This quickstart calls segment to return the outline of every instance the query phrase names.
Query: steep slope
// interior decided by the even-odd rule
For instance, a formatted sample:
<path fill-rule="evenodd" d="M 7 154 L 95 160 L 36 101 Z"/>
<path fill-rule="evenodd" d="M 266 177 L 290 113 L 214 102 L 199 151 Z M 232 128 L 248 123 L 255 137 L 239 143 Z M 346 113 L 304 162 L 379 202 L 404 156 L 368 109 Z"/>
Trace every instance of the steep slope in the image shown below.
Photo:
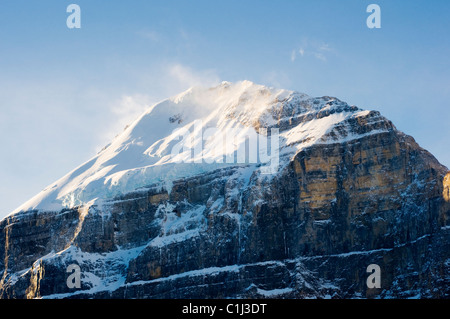
<path fill-rule="evenodd" d="M 87 298 L 123 298 L 314 297 L 449 297 L 450 275 L 449 223 L 450 211 L 450 177 L 446 168 L 376 111 L 366 111 L 331 97 L 313 98 L 301 93 L 271 88 L 245 81 L 233 84 L 226 82 L 211 89 L 195 88 L 154 105 L 95 157 L 56 182 L 1 221 L 0 251 L 2 275 L 0 285 L 2 297 Z M 376 263 L 382 268 L 382 287 L 373 289 L 366 287 L 366 266 Z M 81 270 L 81 288 L 68 288 L 66 267 L 77 264 Z"/>
<path fill-rule="evenodd" d="M 315 99 L 299 93 L 278 89 L 269 88 L 247 81 L 234 84 L 223 82 L 220 86 L 209 89 L 192 88 L 172 98 L 163 101 L 151 107 L 119 135 L 96 156 L 51 185 L 25 204 L 16 209 L 13 213 L 30 210 L 55 211 L 95 202 L 99 199 L 106 199 L 135 190 L 137 188 L 160 182 L 163 187 L 170 188 L 171 181 L 183 177 L 192 176 L 222 167 L 246 163 L 246 140 L 253 146 L 257 145 L 260 134 L 260 128 L 268 129 L 268 135 L 275 126 L 283 131 L 280 141 L 276 141 L 282 156 L 292 155 L 299 149 L 312 144 L 322 137 L 334 124 L 368 114 L 335 99 L 327 97 Z M 259 145 L 259 149 L 247 151 L 247 163 L 270 164 L 270 158 L 265 145 Z M 267 157 L 266 161 L 262 160 L 263 154 Z M 259 160 L 254 156 L 259 154 Z"/>

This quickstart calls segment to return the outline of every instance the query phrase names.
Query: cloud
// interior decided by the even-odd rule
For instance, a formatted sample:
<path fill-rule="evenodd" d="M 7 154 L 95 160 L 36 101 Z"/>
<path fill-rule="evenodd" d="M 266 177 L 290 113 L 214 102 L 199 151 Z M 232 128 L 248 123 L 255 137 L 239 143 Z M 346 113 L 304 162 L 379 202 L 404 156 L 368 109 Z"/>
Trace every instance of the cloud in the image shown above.
<path fill-rule="evenodd" d="M 330 46 L 329 44 L 325 43 L 320 43 L 322 44 L 318 44 L 317 50 L 323 52 L 332 52 L 333 50 Z"/>
<path fill-rule="evenodd" d="M 316 59 L 321 60 L 325 62 L 327 61 L 327 59 L 325 55 L 323 53 L 319 52 L 312 52 L 313 55 Z"/>
<path fill-rule="evenodd" d="M 135 94 L 133 95 L 123 95 L 117 103 L 111 109 L 114 116 L 117 117 L 119 124 L 120 122 L 122 127 L 129 124 L 136 119 L 147 109 L 154 103 L 150 96 L 142 94 Z"/>
<path fill-rule="evenodd" d="M 292 82 L 288 74 L 284 72 L 278 70 L 273 70 L 264 74 L 261 80 L 262 80 L 262 84 L 275 87 L 278 88 L 285 88 L 290 86 Z"/>
<path fill-rule="evenodd" d="M 297 53 L 302 57 L 312 57 L 318 60 L 325 62 L 327 61 L 328 55 L 334 53 L 335 49 L 330 46 L 330 44 L 323 42 L 315 40 L 304 38 L 302 42 L 300 47 L 295 49 L 291 53 L 291 61 L 294 62 L 297 57 Z"/>
<path fill-rule="evenodd" d="M 211 87 L 219 84 L 220 80 L 215 70 L 210 69 L 202 70 L 197 70 L 180 63 L 166 63 L 155 69 L 145 71 L 141 79 L 141 86 L 146 88 L 144 92 L 142 89 L 138 92 L 124 92 L 120 96 L 116 95 L 113 100 L 109 101 L 108 123 L 99 134 L 99 138 L 100 142 L 97 148 L 100 149 L 128 125 L 129 125 L 154 104 L 164 99 L 180 93 L 192 87 L 197 86 Z"/>
<path fill-rule="evenodd" d="M 291 61 L 294 62 L 296 58 L 296 50 L 294 50 L 296 49 L 292 50 L 291 55 Z"/>
<path fill-rule="evenodd" d="M 168 66 L 168 76 L 166 79 L 168 85 L 173 86 L 180 88 L 180 91 L 195 86 L 202 86 L 207 87 L 216 85 L 220 83 L 220 79 L 215 70 L 210 69 L 208 70 L 195 70 L 187 66 L 180 64 L 173 64 Z"/>
<path fill-rule="evenodd" d="M 158 32 L 154 30 L 142 30 L 137 32 L 138 35 L 143 38 L 149 40 L 153 42 L 158 42 L 160 39 L 161 41 L 161 34 Z"/>

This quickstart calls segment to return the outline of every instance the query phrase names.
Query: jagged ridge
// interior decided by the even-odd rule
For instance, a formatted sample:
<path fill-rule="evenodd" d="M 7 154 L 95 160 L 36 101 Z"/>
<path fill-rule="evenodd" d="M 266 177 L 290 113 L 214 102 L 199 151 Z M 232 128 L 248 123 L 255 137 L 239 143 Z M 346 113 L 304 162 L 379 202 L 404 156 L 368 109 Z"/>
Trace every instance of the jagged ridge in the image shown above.
<path fill-rule="evenodd" d="M 98 181 L 115 180 L 121 185 L 132 170 L 141 172 L 150 158 L 164 178 L 171 178 L 170 186 L 143 174 L 141 183 L 125 183 L 118 193 L 106 193 L 103 201 L 73 202 L 68 207 L 54 206 L 55 211 L 43 209 L 38 199 L 36 209 L 15 213 L 0 222 L 0 265 L 3 270 L 0 290 L 2 298 L 73 298 L 151 298 L 286 297 L 293 298 L 316 297 L 352 298 L 367 297 L 449 297 L 449 258 L 450 177 L 446 168 L 376 111 L 364 111 L 332 97 L 312 98 L 300 93 L 266 88 L 246 81 L 237 85 L 226 83 L 210 90 L 192 89 L 152 107 L 100 154 L 55 184 L 55 195 L 66 187 L 85 188 L 83 172 L 98 173 L 115 164 Z M 191 128 L 201 111 L 202 119 L 223 129 L 257 130 L 265 125 L 280 129 L 280 164 L 275 174 L 261 175 L 263 165 L 252 163 L 239 165 L 207 166 L 203 163 L 176 164 L 181 174 L 166 175 L 176 166 L 166 156 L 172 139 L 166 132 L 142 141 L 155 119 L 167 118 L 167 123 Z M 382 289 L 369 290 L 365 284 L 365 266 L 378 263 L 383 270 Z M 66 267 L 74 263 L 80 265 L 82 272 L 82 287 L 74 292 L 66 284 Z M 186 114 L 172 108 L 203 105 L 200 111 Z M 128 170 L 117 159 L 130 159 Z M 234 99 L 223 97 L 227 90 L 232 90 Z M 159 167 L 172 164 L 165 172 Z M 208 105 L 217 112 L 208 114 Z"/>

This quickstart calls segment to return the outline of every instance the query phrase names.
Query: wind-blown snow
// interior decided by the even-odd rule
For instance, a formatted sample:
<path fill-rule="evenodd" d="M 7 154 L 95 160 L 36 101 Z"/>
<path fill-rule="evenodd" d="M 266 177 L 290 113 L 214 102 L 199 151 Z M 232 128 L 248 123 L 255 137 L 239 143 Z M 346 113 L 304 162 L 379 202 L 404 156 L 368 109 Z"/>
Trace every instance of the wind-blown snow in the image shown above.
<path fill-rule="evenodd" d="M 152 106 L 121 133 L 106 147 L 94 157 L 49 186 L 12 213 L 31 210 L 56 211 L 102 200 L 112 199 L 117 195 L 155 184 L 159 184 L 170 191 L 171 182 L 180 178 L 192 176 L 215 170 L 222 167 L 254 163 L 264 155 L 273 137 L 267 138 L 265 133 L 258 129 L 277 127 L 285 120 L 295 116 L 313 114 L 335 108 L 336 99 L 327 97 L 314 99 L 304 94 L 281 89 L 270 88 L 247 81 L 234 83 L 224 82 L 218 86 L 209 89 L 194 87 L 178 95 L 160 102 Z M 296 125 L 280 132 L 279 139 L 280 155 L 288 161 L 300 150 L 317 142 L 324 143 L 321 138 L 337 124 L 350 118 L 366 115 L 366 110 L 336 112 L 319 118 L 312 116 Z M 252 171 L 245 170 L 247 180 L 253 172 L 267 166 L 270 162 L 263 162 L 262 165 L 251 165 Z M 358 138 L 349 134 L 346 139 Z M 260 154 L 255 156 L 256 145 Z M 339 105 L 346 104 L 339 101 Z"/>

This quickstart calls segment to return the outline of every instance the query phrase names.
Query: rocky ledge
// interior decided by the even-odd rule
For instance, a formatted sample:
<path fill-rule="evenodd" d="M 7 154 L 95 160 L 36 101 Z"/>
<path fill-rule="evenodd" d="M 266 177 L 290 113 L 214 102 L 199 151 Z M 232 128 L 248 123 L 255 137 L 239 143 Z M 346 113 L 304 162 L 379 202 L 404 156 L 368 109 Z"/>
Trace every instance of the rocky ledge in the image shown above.
<path fill-rule="evenodd" d="M 319 142 L 300 151 L 276 176 L 264 177 L 248 165 L 220 169 L 196 176 L 175 181 L 170 191 L 163 187 L 151 186 L 117 197 L 101 206 L 85 206 L 54 212 L 30 211 L 11 215 L 0 222 L 0 297 L 6 298 L 326 298 L 450 298 L 450 174 L 431 154 L 419 147 L 411 137 L 389 127 L 387 131 L 341 142 Z M 380 266 L 381 288 L 367 287 L 367 267 L 370 263 Z M 68 286 L 68 266 L 74 264 L 80 268 L 80 284 L 77 288 Z M 355 120 L 349 124 L 356 130 L 365 130 L 371 118 L 369 114 L 365 119 Z M 330 136 L 339 135 L 340 129 L 338 125 Z"/>

